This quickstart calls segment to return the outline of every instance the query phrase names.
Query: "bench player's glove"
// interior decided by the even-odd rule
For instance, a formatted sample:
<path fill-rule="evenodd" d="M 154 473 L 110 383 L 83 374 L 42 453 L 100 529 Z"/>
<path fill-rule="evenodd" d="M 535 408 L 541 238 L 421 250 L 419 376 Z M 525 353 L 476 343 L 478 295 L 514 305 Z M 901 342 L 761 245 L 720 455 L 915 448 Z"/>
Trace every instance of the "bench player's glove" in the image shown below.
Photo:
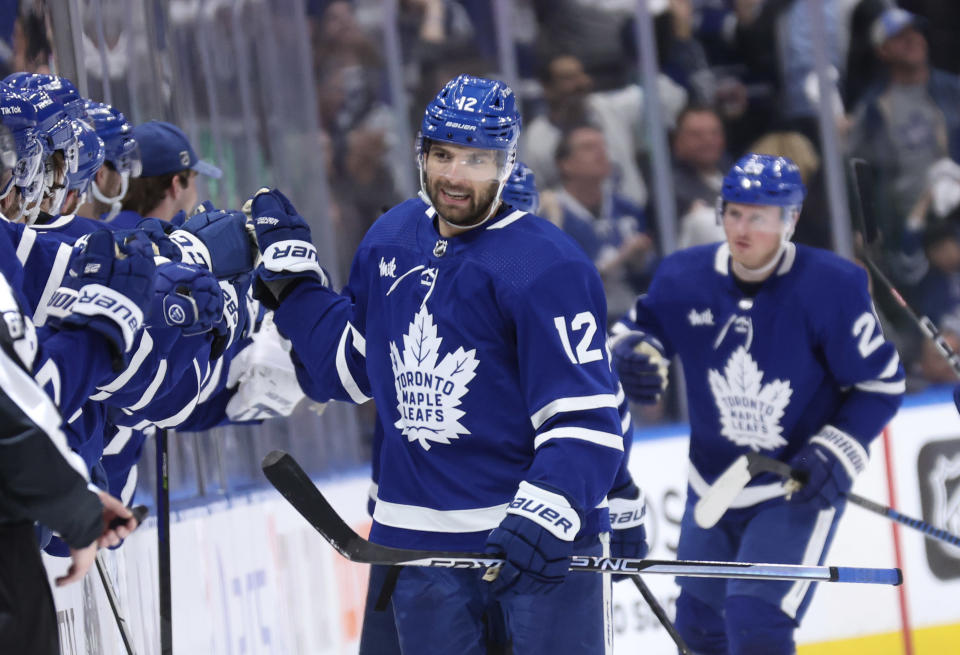
<path fill-rule="evenodd" d="M 301 281 L 312 278 L 327 286 L 328 281 L 318 262 L 317 251 L 311 240 L 310 228 L 287 198 L 280 191 L 260 189 L 252 200 L 250 208 L 261 257 L 254 284 L 254 296 L 270 309 L 276 309 L 282 299 Z"/>
<path fill-rule="evenodd" d="M 663 355 L 663 347 L 657 339 L 638 331 L 630 331 L 611 337 L 608 343 L 611 353 L 613 366 L 621 382 L 625 394 L 630 400 L 643 404 L 652 404 L 658 401 L 668 382 L 668 362 Z"/>
<path fill-rule="evenodd" d="M 156 253 L 165 258 L 177 262 L 181 261 L 181 249 L 171 242 L 169 238 L 169 233 L 176 229 L 173 225 L 156 218 L 146 218 L 137 223 L 137 229 L 142 230 L 156 247 Z"/>
<path fill-rule="evenodd" d="M 635 558 L 641 559 L 647 556 L 649 549 L 646 536 L 645 524 L 646 512 L 645 496 L 640 488 L 631 482 L 625 486 L 613 491 L 608 494 L 609 511 L 611 524 L 610 551 L 611 557 Z M 633 576 L 614 575 L 612 580 L 617 581 L 628 579 Z"/>
<path fill-rule="evenodd" d="M 802 486 L 791 493 L 790 500 L 796 502 L 813 502 L 824 509 L 834 505 L 851 489 L 854 478 L 866 468 L 868 454 L 864 447 L 850 435 L 830 425 L 825 425 L 790 461 L 790 466 L 804 478 Z"/>
<path fill-rule="evenodd" d="M 50 320 L 61 327 L 91 329 L 97 331 L 108 340 L 119 360 L 115 359 L 115 367 L 125 362 L 125 356 L 130 350 L 143 327 L 154 297 L 155 283 L 155 270 L 153 246 L 142 232 L 133 232 L 122 245 L 116 245 L 112 232 L 102 229 L 90 234 L 71 258 L 67 275 L 63 277 L 62 285 L 48 302 Z"/>
<path fill-rule="evenodd" d="M 492 582 L 493 591 L 496 596 L 546 593 L 557 587 L 567 576 L 574 539 L 580 528 L 580 516 L 564 495 L 521 481 L 517 494 L 508 507 L 506 516 L 497 528 L 493 530 L 487 540 L 485 553 L 504 558 L 505 562 Z M 493 575 L 491 570 L 485 578 Z"/>
<path fill-rule="evenodd" d="M 188 218 L 179 229 L 172 231 L 169 235 L 169 239 L 180 251 L 182 255 L 180 261 L 194 264 L 212 272 L 219 279 L 230 279 L 251 271 L 254 266 L 257 251 L 253 236 L 248 229 L 245 215 L 238 211 L 215 209 L 211 203 L 207 202 L 198 207 L 199 211 Z"/>
<path fill-rule="evenodd" d="M 167 326 L 179 327 L 184 335 L 189 336 L 209 331 L 222 316 L 224 301 L 220 286 L 212 273 L 200 267 L 178 262 L 166 262 L 158 265 L 156 271 L 156 290 L 152 312 L 154 324 L 161 319 Z"/>

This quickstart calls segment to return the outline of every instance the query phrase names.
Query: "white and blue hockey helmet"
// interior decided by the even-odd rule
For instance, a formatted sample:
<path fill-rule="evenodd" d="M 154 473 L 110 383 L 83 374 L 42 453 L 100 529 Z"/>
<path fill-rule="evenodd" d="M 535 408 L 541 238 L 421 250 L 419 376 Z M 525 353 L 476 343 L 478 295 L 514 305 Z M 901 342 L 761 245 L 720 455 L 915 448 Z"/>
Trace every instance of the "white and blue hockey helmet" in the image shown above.
<path fill-rule="evenodd" d="M 518 209 L 535 214 L 539 209 L 539 194 L 536 184 L 534 172 L 522 162 L 518 161 L 515 166 L 502 191 L 502 197 L 503 201 Z"/>
<path fill-rule="evenodd" d="M 474 148 L 498 151 L 498 178 L 502 187 L 515 163 L 521 120 L 514 93 L 506 84 L 500 81 L 462 74 L 450 81 L 426 107 L 417 141 L 417 152 L 422 176 L 424 161 L 430 142 L 443 142 Z"/>
<path fill-rule="evenodd" d="M 14 143 L 16 159 L 11 168 L 12 172 L 10 176 L 4 175 L 0 190 L 0 198 L 6 197 L 15 186 L 19 189 L 24 203 L 30 203 L 38 200 L 42 191 L 42 172 L 43 148 L 36 134 L 37 115 L 32 103 L 10 87 L 0 83 L 0 124 L 9 130 Z"/>

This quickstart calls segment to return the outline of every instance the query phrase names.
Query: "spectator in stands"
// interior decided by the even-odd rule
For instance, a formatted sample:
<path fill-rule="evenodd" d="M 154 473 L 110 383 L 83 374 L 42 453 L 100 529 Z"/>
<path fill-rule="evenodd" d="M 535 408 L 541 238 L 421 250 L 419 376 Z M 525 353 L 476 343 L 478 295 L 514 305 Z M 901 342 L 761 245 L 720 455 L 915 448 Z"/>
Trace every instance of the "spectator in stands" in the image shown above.
<path fill-rule="evenodd" d="M 855 114 L 849 145 L 851 153 L 872 163 L 877 171 L 876 196 L 874 203 L 878 223 L 885 237 L 886 258 L 896 281 L 907 284 L 916 283 L 924 268 L 915 258 L 906 257 L 902 251 L 906 220 L 923 196 L 928 169 L 944 156 L 960 162 L 960 77 L 929 67 L 927 44 L 917 17 L 897 7 L 883 11 L 871 27 L 871 39 L 885 70 L 884 79 L 867 92 Z"/>
<path fill-rule="evenodd" d="M 794 241 L 807 245 L 828 249 L 832 249 L 831 227 L 829 222 L 830 212 L 824 183 L 820 157 L 816 148 L 807 136 L 797 131 L 776 131 L 764 135 L 750 146 L 749 151 L 787 157 L 796 163 L 807 192 L 794 235 Z"/>
<path fill-rule="evenodd" d="M 198 203 L 197 174 L 203 174 L 218 180 L 222 174 L 219 168 L 198 158 L 184 132 L 176 126 L 163 121 L 151 121 L 134 127 L 133 136 L 139 146 L 142 163 L 141 176 L 130 180 L 129 188 L 122 202 L 122 210 L 112 221 L 120 227 L 135 227 L 142 217 L 152 217 L 168 222 L 180 211 L 191 212 Z"/>
<path fill-rule="evenodd" d="M 521 138 L 520 155 L 534 172 L 540 185 L 545 188 L 556 186 L 560 181 L 554 157 L 562 132 L 587 121 L 599 127 L 606 138 L 609 156 L 614 166 L 612 176 L 617 191 L 636 204 L 643 205 L 647 202 L 647 191 L 637 159 L 641 149 L 640 136 L 643 130 L 643 89 L 635 84 L 614 91 L 593 92 L 593 79 L 587 74 L 581 61 L 571 54 L 556 55 L 547 61 L 542 69 L 541 76 L 547 108 L 546 113 L 536 117 L 525 126 Z M 666 124 L 671 125 L 686 101 L 686 91 L 661 74 L 658 87 Z"/>
<path fill-rule="evenodd" d="M 678 249 L 706 243 L 711 243 L 725 239 L 723 229 L 717 224 L 715 207 L 723 176 L 728 166 L 726 162 L 724 126 L 717 112 L 710 107 L 699 105 L 690 105 L 681 112 L 677 119 L 677 125 L 672 134 L 673 175 L 676 210 L 679 221 Z"/>
<path fill-rule="evenodd" d="M 929 265 L 929 269 L 918 287 L 916 294 L 916 306 L 920 313 L 927 316 L 936 324 L 940 324 L 944 317 L 960 310 L 960 234 L 958 234 L 958 225 L 951 221 L 942 221 L 929 226 L 923 234 L 923 248 Z"/>
<path fill-rule="evenodd" d="M 646 232 L 646 223 L 643 210 L 612 189 L 611 178 L 612 167 L 603 133 L 596 127 L 581 125 L 563 133 L 556 151 L 556 164 L 563 185 L 555 195 L 562 212 L 561 227 L 578 242 L 597 267 L 603 280 L 608 303 L 608 315 L 614 320 L 630 309 L 638 293 L 644 289 L 649 278 L 653 256 L 653 242 Z"/>

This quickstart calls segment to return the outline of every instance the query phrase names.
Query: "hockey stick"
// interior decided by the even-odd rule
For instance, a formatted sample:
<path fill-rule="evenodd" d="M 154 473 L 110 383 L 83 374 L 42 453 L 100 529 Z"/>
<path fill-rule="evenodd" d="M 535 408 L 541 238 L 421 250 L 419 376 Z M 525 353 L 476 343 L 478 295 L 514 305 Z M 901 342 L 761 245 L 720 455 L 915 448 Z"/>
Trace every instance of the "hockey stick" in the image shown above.
<path fill-rule="evenodd" d="M 640 576 L 632 576 L 632 580 L 646 602 L 678 648 L 680 655 L 692 655 L 691 651 L 667 615 L 665 611 Z"/>
<path fill-rule="evenodd" d="M 363 539 L 344 522 L 294 459 L 282 451 L 272 451 L 263 459 L 262 468 L 267 478 L 307 521 L 345 558 L 356 563 L 451 568 L 494 569 L 504 564 L 502 559 L 479 553 L 445 552 L 386 547 Z M 606 572 L 633 575 L 648 573 L 695 577 L 785 580 L 810 580 L 828 582 L 853 582 L 898 585 L 903 581 L 900 569 L 871 569 L 846 567 L 807 566 L 729 562 L 675 561 L 573 555 L 570 561 L 570 571 Z"/>
<path fill-rule="evenodd" d="M 950 365 L 956 375 L 960 379 L 960 356 L 950 346 L 934 323 L 926 316 L 920 316 L 913 310 L 872 259 L 867 252 L 880 236 L 880 232 L 873 219 L 872 205 L 873 191 L 873 180 L 869 164 L 861 159 L 851 159 L 849 163 L 853 186 L 855 214 L 857 219 L 857 226 L 864 239 L 864 246 L 857 255 L 867 267 L 875 281 L 885 288 L 896 303 L 915 324 L 926 338 L 932 341 L 939 353 Z M 960 396 L 955 394 L 955 403 L 960 412 Z"/>
<path fill-rule="evenodd" d="M 157 429 L 156 434 L 157 514 L 158 559 L 160 651 L 161 655 L 172 655 L 172 601 L 170 531 L 168 434 L 166 429 Z"/>
<path fill-rule="evenodd" d="M 111 609 L 114 616 L 123 642 L 128 655 L 136 655 L 133 643 L 132 633 L 126 620 L 122 614 L 118 596 L 108 576 L 101 552 L 97 552 L 95 560 L 95 564 Z M 140 505 L 132 508 L 133 517 L 137 520 L 137 528 L 142 523 L 148 512 L 147 506 Z M 111 528 L 120 526 L 128 519 L 116 518 L 110 524 Z"/>
<path fill-rule="evenodd" d="M 741 455 L 716 479 L 707 492 L 701 496 L 694 508 L 694 520 L 700 528 L 708 529 L 714 526 L 731 506 L 737 496 L 755 476 L 765 471 L 759 462 L 745 455 Z"/>
<path fill-rule="evenodd" d="M 948 543 L 954 546 L 960 547 L 960 537 L 942 529 L 936 527 L 925 521 L 904 515 L 890 507 L 882 505 L 853 493 L 848 492 L 844 495 L 850 502 L 863 508 L 919 531 L 928 537 Z M 755 453 L 750 453 L 745 456 L 751 461 L 751 468 L 760 472 L 769 472 L 778 475 L 786 480 L 794 480 L 802 484 L 804 476 L 784 462 Z"/>

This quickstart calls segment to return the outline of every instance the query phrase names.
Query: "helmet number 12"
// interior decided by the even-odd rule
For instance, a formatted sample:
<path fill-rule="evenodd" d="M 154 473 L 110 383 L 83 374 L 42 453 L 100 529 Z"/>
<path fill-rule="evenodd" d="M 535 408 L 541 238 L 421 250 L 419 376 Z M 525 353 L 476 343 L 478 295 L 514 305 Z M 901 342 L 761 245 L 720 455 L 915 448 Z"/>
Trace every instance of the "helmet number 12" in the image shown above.
<path fill-rule="evenodd" d="M 585 364 L 603 359 L 601 348 L 589 348 L 597 330 L 596 319 L 592 313 L 585 311 L 577 314 L 570 323 L 570 331 L 575 333 L 582 330 L 583 334 L 576 346 L 576 355 L 572 349 L 566 320 L 563 316 L 554 316 L 554 324 L 558 332 L 564 351 L 573 364 Z"/>
<path fill-rule="evenodd" d="M 457 105 L 457 108 L 463 111 L 473 111 L 477 101 L 477 98 L 471 97 L 460 96 L 456 98 L 455 104 Z"/>

